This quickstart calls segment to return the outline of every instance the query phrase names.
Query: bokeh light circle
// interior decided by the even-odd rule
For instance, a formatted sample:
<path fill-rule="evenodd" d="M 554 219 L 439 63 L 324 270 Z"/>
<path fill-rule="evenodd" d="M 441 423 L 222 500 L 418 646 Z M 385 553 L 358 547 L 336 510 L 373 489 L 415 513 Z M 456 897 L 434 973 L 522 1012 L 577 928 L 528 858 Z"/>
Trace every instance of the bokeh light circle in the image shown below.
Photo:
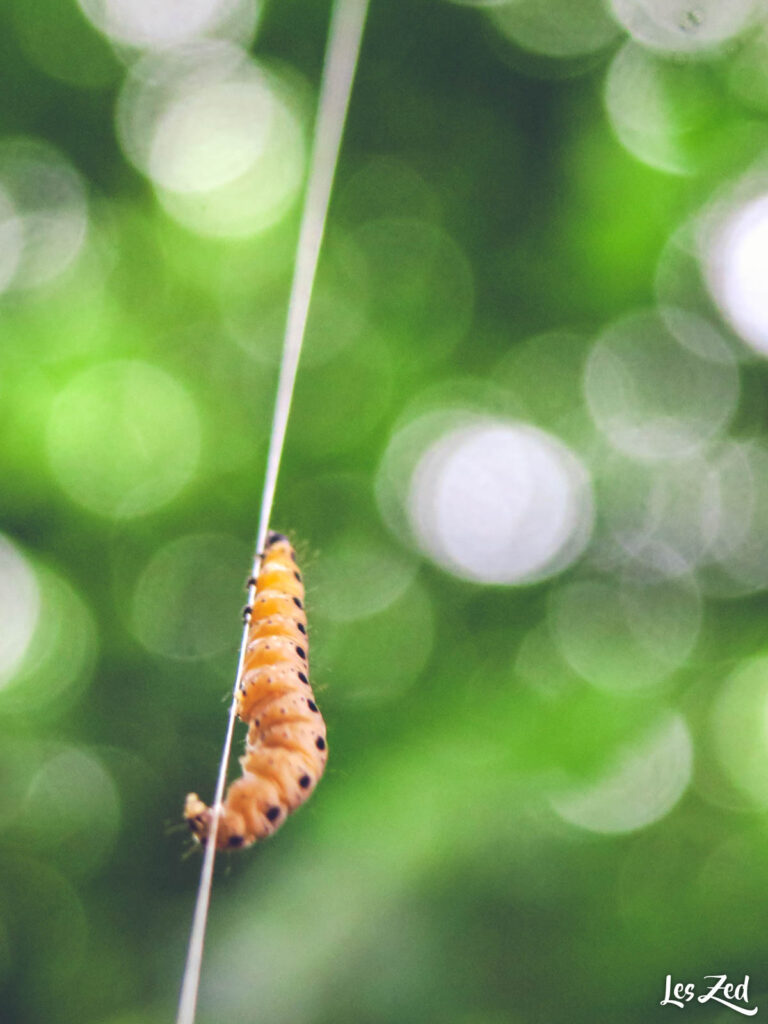
<path fill-rule="evenodd" d="M 596 476 L 597 501 L 601 511 L 601 530 L 595 545 L 602 548 L 603 564 L 641 562 L 668 576 L 682 576 L 695 569 L 706 572 L 705 591 L 712 594 L 710 567 L 716 563 L 726 563 L 750 542 L 749 535 L 761 526 L 755 520 L 755 483 L 751 445 L 726 440 L 705 453 L 697 452 L 672 460 L 641 464 L 619 456 L 601 455 Z M 755 568 L 763 561 L 757 557 Z"/>
<path fill-rule="evenodd" d="M 239 609 L 240 585 L 250 560 L 247 546 L 233 537 L 223 534 L 193 534 L 171 541 L 156 552 L 142 572 L 136 585 L 131 606 L 131 622 L 134 633 L 146 648 L 154 653 L 179 660 L 192 660 L 209 657 L 231 647 L 233 626 Z"/>
<path fill-rule="evenodd" d="M 82 12 L 97 29 L 115 43 L 143 49 L 165 49 L 183 44 L 200 37 L 224 35 L 231 36 L 233 28 L 246 24 L 255 27 L 260 7 L 258 0 L 77 0 Z M 250 31 L 242 41 L 248 41 Z"/>
<path fill-rule="evenodd" d="M 764 21 L 759 29 L 750 33 L 740 44 L 737 50 L 730 55 L 726 70 L 728 83 L 731 92 L 738 100 L 749 108 L 764 112 L 768 109 L 768 22 Z"/>
<path fill-rule="evenodd" d="M 718 312 L 706 285 L 700 258 L 700 246 L 698 238 L 700 227 L 696 216 L 686 220 L 672 232 L 660 254 L 655 275 L 655 296 L 663 317 L 668 309 L 684 310 L 709 320 L 718 318 Z M 723 336 L 737 361 L 743 361 L 748 354 L 742 344 L 729 332 Z"/>
<path fill-rule="evenodd" d="M 7 191 L 0 184 L 0 293 L 4 292 L 15 276 L 21 257 L 24 243 L 23 222 L 18 215 L 15 207 Z"/>
<path fill-rule="evenodd" d="M 53 405 L 48 422 L 48 451 L 51 467 L 61 487 L 76 502 L 101 515 L 119 519 L 147 513 L 169 502 L 191 478 L 197 465 L 200 443 L 200 424 L 195 406 L 187 390 L 165 371 L 141 361 L 119 360 L 99 364 L 81 373 L 66 385 Z"/>
<path fill-rule="evenodd" d="M 413 581 L 417 568 L 416 563 L 401 551 L 394 550 L 378 541 L 360 534 L 347 534 L 322 552 L 317 561 L 311 568 L 311 589 L 313 614 L 338 622 L 351 622 L 380 612 L 396 601 Z"/>
<path fill-rule="evenodd" d="M 494 383 L 508 390 L 520 405 L 520 418 L 552 433 L 581 450 L 591 447 L 594 430 L 586 410 L 581 382 L 590 344 L 588 338 L 569 331 L 562 330 L 535 335 L 511 346 L 493 370 L 492 378 Z"/>
<path fill-rule="evenodd" d="M 733 328 L 749 346 L 763 356 L 768 355 L 768 246 L 768 192 L 732 209 L 708 243 L 704 258 L 706 275 L 711 292 L 722 312 Z"/>
<path fill-rule="evenodd" d="M 19 137 L 0 141 L 0 239 L 9 249 L 0 259 L 0 283 L 7 270 L 2 267 L 12 258 L 16 263 L 9 285 L 20 289 L 34 288 L 48 283 L 63 273 L 75 260 L 82 250 L 87 235 L 88 215 L 85 185 L 80 174 L 54 146 L 38 139 Z M 11 209 L 2 200 L 6 195 L 11 200 Z"/>
<path fill-rule="evenodd" d="M 272 114 L 272 97 L 268 91 L 255 88 L 243 81 L 225 81 L 185 96 L 163 112 L 155 127 L 148 160 L 148 175 L 157 185 L 176 193 L 210 192 L 242 176 L 258 158 L 269 133 Z M 243 132 L 246 122 L 252 129 L 250 133 Z"/>
<path fill-rule="evenodd" d="M 578 4 L 570 0 L 514 0 L 495 5 L 489 13 L 494 25 L 502 35 L 524 49 L 555 58 L 574 58 L 597 52 L 608 46 L 618 35 L 619 29 L 606 10 L 603 0 L 579 0 Z"/>
<path fill-rule="evenodd" d="M 23 812 L 19 827 L 31 843 L 40 848 L 48 848 L 49 854 L 70 872 L 81 874 L 90 872 L 106 859 L 116 839 L 120 821 L 120 801 L 114 781 L 101 761 L 91 753 L 75 748 L 64 748 L 52 754 L 39 768 L 31 780 L 23 805 Z"/>
<path fill-rule="evenodd" d="M 592 496 L 588 474 L 577 458 L 556 438 L 528 425 L 487 419 L 461 426 L 442 436 L 423 453 L 411 479 L 407 507 L 412 529 L 421 549 L 444 568 L 464 578 L 478 582 L 506 584 L 529 582 L 559 572 L 579 555 L 589 539 L 592 526 Z"/>
<path fill-rule="evenodd" d="M 609 578 L 572 581 L 552 592 L 549 610 L 549 623 L 561 654 L 574 671 L 599 689 L 608 692 L 630 692 L 657 686 L 684 664 L 692 651 L 700 631 L 702 611 L 699 589 L 692 577 L 670 578 L 648 572 L 637 575 L 626 571 L 619 580 Z"/>
<path fill-rule="evenodd" d="M 695 4 L 687 0 L 610 0 L 610 6 L 615 16 L 633 38 L 642 45 L 661 51 L 684 54 L 710 50 L 721 45 L 746 29 L 754 18 L 760 0 L 696 0 Z"/>
<path fill-rule="evenodd" d="M 256 235 L 279 220 L 293 204 L 302 181 L 305 151 L 297 91 L 288 80 L 258 65 L 240 47 L 220 41 L 207 41 L 166 54 L 145 56 L 133 66 L 119 97 L 117 112 L 118 136 L 128 159 L 153 182 L 160 203 L 175 220 L 203 235 L 233 237 Z"/>
<path fill-rule="evenodd" d="M 97 650 L 97 630 L 92 613 L 80 595 L 68 580 L 46 566 L 37 565 L 35 571 L 40 593 L 40 602 L 35 629 L 23 659 L 5 687 L 0 689 L 0 714 L 18 717 L 33 716 L 36 721 L 49 720 L 64 715 L 91 680 Z"/>
<path fill-rule="evenodd" d="M 712 563 L 700 575 L 708 592 L 725 596 L 738 596 L 765 589 L 768 585 L 768 550 L 765 543 L 766 530 L 768 530 L 768 448 L 764 444 L 752 441 L 733 441 L 720 456 L 720 470 L 722 478 L 721 493 L 730 506 L 733 529 L 722 534 L 713 549 Z"/>
<path fill-rule="evenodd" d="M 649 826 L 669 813 L 682 796 L 690 783 L 693 765 L 693 742 L 685 719 L 679 714 L 671 713 L 633 743 L 629 744 L 615 755 L 612 763 L 597 781 L 567 789 L 551 798 L 551 804 L 556 813 L 567 822 L 592 832 L 610 834 L 631 832 Z"/>
<path fill-rule="evenodd" d="M 39 586 L 35 573 L 27 561 L 8 539 L 0 534 L 0 691 L 6 686 L 23 660 L 33 638 L 39 618 L 41 601 Z"/>
<path fill-rule="evenodd" d="M 690 336 L 696 338 L 697 349 L 682 345 L 659 313 L 654 311 L 632 314 L 613 324 L 595 342 L 587 363 L 584 379 L 585 394 L 590 412 L 597 427 L 616 449 L 634 458 L 650 461 L 679 458 L 701 448 L 723 431 L 735 411 L 740 389 L 738 370 L 726 344 L 706 322 L 679 311 L 678 319 L 691 325 Z"/>
<path fill-rule="evenodd" d="M 723 768 L 734 785 L 759 807 L 768 807 L 768 658 L 762 657 L 745 661 L 726 679 L 712 707 L 711 721 L 716 750 Z"/>
<path fill-rule="evenodd" d="M 714 88 L 704 69 L 696 65 L 677 63 L 661 59 L 629 40 L 613 57 L 605 80 L 604 101 L 609 122 L 620 143 L 637 159 L 657 169 L 676 174 L 689 174 L 696 171 L 705 155 L 701 150 L 699 142 L 703 128 L 711 121 L 716 99 Z"/>

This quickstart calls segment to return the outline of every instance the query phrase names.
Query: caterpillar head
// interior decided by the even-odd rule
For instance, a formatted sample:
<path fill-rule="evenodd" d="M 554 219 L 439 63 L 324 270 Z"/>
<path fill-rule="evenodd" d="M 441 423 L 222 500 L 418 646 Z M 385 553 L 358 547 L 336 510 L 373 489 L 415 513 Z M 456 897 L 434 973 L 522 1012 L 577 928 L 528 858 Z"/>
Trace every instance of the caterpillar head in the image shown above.
<path fill-rule="evenodd" d="M 245 823 L 240 815 L 226 810 L 220 814 L 215 845 L 219 850 L 234 849 L 248 844 L 245 835 Z M 204 846 L 209 833 L 212 813 L 211 809 L 201 801 L 196 793 L 189 793 L 186 798 L 184 810 L 184 817 L 194 838 Z"/>
<path fill-rule="evenodd" d="M 211 810 L 201 801 L 196 793 L 189 793 L 186 798 L 184 810 L 184 817 L 193 835 L 199 842 L 204 843 L 209 830 Z"/>

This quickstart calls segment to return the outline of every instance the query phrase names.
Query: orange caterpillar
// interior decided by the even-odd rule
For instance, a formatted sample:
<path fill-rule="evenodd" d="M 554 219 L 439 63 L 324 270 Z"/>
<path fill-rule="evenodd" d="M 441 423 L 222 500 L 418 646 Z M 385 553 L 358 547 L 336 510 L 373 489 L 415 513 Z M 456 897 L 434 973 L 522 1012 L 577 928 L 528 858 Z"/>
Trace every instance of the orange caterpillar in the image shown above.
<path fill-rule="evenodd" d="M 237 715 L 249 725 L 245 754 L 240 760 L 244 773 L 228 789 L 220 814 L 216 844 L 218 849 L 246 847 L 273 834 L 290 813 L 308 798 L 323 773 L 327 759 L 326 727 L 314 699 L 308 677 L 306 618 L 303 602 L 304 589 L 291 544 L 285 536 L 272 532 L 268 537 L 251 609 L 245 609 L 250 621 L 246 653 L 237 691 Z M 208 834 L 212 811 L 192 792 L 186 798 L 184 815 L 195 838 L 204 843 Z"/>

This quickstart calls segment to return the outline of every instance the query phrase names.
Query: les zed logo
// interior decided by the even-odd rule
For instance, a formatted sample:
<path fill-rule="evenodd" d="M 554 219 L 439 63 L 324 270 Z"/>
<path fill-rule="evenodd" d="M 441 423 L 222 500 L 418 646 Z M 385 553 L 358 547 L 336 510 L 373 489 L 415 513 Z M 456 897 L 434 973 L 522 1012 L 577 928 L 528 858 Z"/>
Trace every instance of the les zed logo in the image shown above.
<path fill-rule="evenodd" d="M 704 980 L 712 982 L 706 992 L 696 996 L 696 989 L 694 983 L 677 983 L 673 985 L 671 975 L 666 975 L 665 996 L 660 1005 L 674 1005 L 680 1008 L 695 998 L 700 1004 L 712 1001 L 719 1003 L 743 1015 L 752 1016 L 758 1012 L 758 1007 L 748 1007 L 749 998 L 748 993 L 749 975 L 745 975 L 744 981 L 736 985 L 728 982 L 727 975 L 707 975 Z"/>

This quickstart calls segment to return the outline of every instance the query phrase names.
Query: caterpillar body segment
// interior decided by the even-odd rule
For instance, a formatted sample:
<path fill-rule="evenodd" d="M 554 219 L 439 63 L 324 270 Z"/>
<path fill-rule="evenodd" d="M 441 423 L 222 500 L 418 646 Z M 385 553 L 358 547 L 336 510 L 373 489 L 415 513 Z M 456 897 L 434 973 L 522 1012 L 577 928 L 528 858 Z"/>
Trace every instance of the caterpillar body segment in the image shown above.
<path fill-rule="evenodd" d="M 268 538 L 252 602 L 247 612 L 249 627 L 245 656 L 236 694 L 237 716 L 249 725 L 244 756 L 239 758 L 244 774 L 230 785 L 220 812 L 216 843 L 217 849 L 232 849 L 250 845 L 271 835 L 291 813 L 309 797 L 323 773 L 327 759 L 326 727 L 313 696 L 309 676 L 304 587 L 290 542 L 282 535 L 272 533 Z M 209 831 L 212 812 L 193 792 L 186 797 L 184 815 L 195 838 L 204 843 Z"/>
<path fill-rule="evenodd" d="M 297 624 L 297 629 L 300 622 L 306 630 L 306 615 L 303 609 L 303 601 L 296 596 L 287 595 L 275 589 L 258 592 L 254 600 L 251 611 L 251 622 L 257 621 L 270 616 L 280 616 L 292 618 Z"/>
<path fill-rule="evenodd" d="M 252 670 L 244 675 L 238 688 L 237 701 L 238 716 L 244 721 L 249 722 L 258 715 L 259 711 L 266 705 L 285 698 L 294 693 L 301 683 L 300 674 L 295 667 L 283 665 L 265 666 Z M 300 672 L 307 679 L 306 672 Z"/>
<path fill-rule="evenodd" d="M 260 637 L 269 636 L 281 636 L 290 638 L 301 644 L 307 637 L 306 626 L 292 618 L 286 616 L 274 615 L 252 622 L 249 640 L 249 647 L 252 642 Z"/>

